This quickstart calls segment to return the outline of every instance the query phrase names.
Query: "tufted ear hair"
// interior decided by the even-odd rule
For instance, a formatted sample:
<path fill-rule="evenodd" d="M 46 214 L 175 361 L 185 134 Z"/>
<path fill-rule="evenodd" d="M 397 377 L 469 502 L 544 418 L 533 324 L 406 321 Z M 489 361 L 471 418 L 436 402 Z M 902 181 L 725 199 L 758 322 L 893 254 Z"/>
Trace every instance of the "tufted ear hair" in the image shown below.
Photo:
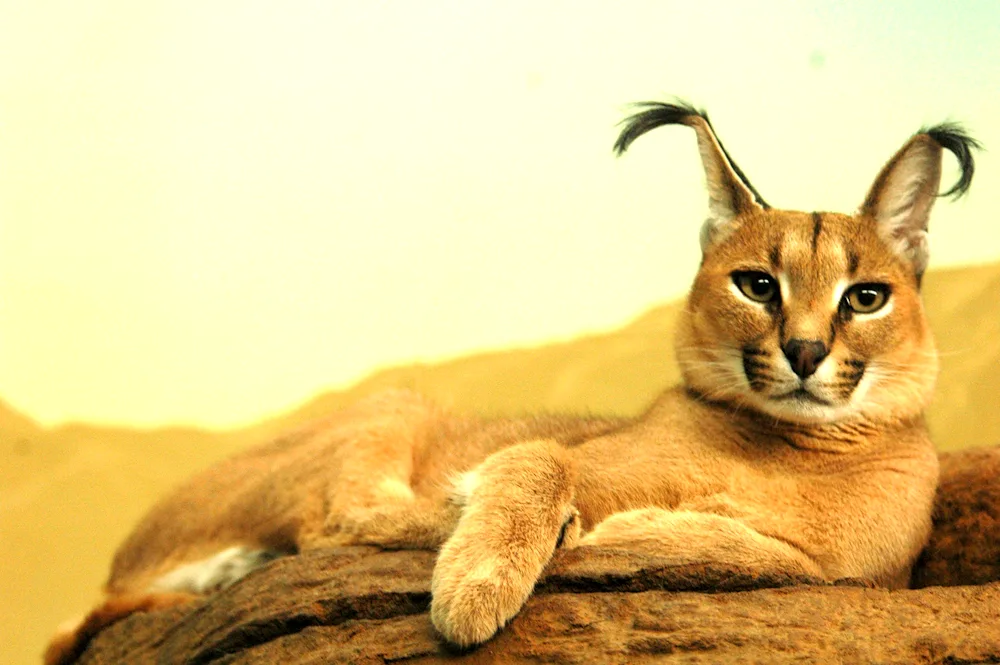
<path fill-rule="evenodd" d="M 709 215 L 701 231 L 702 252 L 706 252 L 710 246 L 726 236 L 734 227 L 734 221 L 738 216 L 752 211 L 770 208 L 729 155 L 715 134 L 707 113 L 677 99 L 675 103 L 643 102 L 634 105 L 642 109 L 622 122 L 623 128 L 613 147 L 618 156 L 625 152 L 636 138 L 657 127 L 670 124 L 681 124 L 692 128 L 695 132 L 704 169 L 709 197 Z"/>
<path fill-rule="evenodd" d="M 951 151 L 958 159 L 961 172 L 959 179 L 950 189 L 939 195 L 960 198 L 970 187 L 974 171 L 973 149 L 981 149 L 981 144 L 969 136 L 961 126 L 953 123 L 946 123 L 919 131 L 887 162 L 876 178 L 859 212 L 874 219 L 881 237 L 897 254 L 910 262 L 919 280 L 927 266 L 929 258 L 927 231 L 930 211 L 939 191 L 941 176 L 942 148 Z"/>

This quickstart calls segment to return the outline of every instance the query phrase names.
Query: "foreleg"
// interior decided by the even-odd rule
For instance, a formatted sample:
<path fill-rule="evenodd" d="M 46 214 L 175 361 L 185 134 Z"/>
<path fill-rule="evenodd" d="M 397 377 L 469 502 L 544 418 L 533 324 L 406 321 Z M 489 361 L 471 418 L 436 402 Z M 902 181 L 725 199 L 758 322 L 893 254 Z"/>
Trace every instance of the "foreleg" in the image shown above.
<path fill-rule="evenodd" d="M 568 524 L 578 530 L 576 514 L 572 506 L 574 469 L 567 451 L 553 441 L 537 441 L 517 445 L 497 452 L 464 477 L 460 489 L 465 493 L 465 504 L 455 532 L 442 547 L 433 573 L 431 615 L 433 623 L 447 640 L 461 646 L 477 644 L 490 638 L 516 614 L 527 599 Z"/>
<path fill-rule="evenodd" d="M 733 565 L 757 573 L 790 574 L 825 578 L 819 564 L 801 550 L 782 540 L 762 534 L 739 519 L 715 514 L 690 511 L 673 511 L 656 508 L 648 508 L 613 514 L 580 539 L 579 545 L 613 547 L 649 552 L 676 562 L 677 566 L 691 563 Z"/>

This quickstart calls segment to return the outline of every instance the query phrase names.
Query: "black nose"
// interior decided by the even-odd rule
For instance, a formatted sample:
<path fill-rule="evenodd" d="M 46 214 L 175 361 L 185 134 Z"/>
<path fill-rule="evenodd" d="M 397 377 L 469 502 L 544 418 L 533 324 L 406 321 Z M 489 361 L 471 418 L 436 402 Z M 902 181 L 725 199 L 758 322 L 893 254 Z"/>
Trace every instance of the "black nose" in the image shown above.
<path fill-rule="evenodd" d="M 828 350 L 823 342 L 815 340 L 792 339 L 784 345 L 782 350 L 796 375 L 803 379 L 807 378 L 815 372 L 819 365 L 828 354 Z"/>

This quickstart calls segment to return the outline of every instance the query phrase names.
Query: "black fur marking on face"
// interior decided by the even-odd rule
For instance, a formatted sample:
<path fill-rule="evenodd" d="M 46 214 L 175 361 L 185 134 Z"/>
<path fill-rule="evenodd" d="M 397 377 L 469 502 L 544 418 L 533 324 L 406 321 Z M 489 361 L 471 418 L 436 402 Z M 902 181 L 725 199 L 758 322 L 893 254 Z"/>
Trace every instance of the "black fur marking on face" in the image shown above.
<path fill-rule="evenodd" d="M 850 322 L 853 318 L 854 314 L 854 310 L 846 303 L 846 297 L 842 297 L 841 301 L 838 305 L 837 314 L 837 319 L 843 324 Z"/>
<path fill-rule="evenodd" d="M 856 360 L 845 360 L 843 364 L 852 369 L 845 371 L 841 371 L 837 373 L 836 377 L 843 380 L 837 385 L 843 399 L 847 399 L 857 387 L 865 373 L 866 365 L 864 362 Z"/>
<path fill-rule="evenodd" d="M 781 267 L 781 263 L 780 250 L 778 246 L 774 246 L 771 250 L 769 256 L 770 265 L 773 271 L 778 272 Z"/>
<path fill-rule="evenodd" d="M 848 265 L 848 272 L 849 276 L 854 277 L 859 267 L 860 259 L 857 253 L 852 249 L 847 249 Z"/>
<path fill-rule="evenodd" d="M 744 371 L 751 389 L 755 392 L 761 392 L 767 387 L 770 377 L 763 372 L 767 365 L 744 358 Z"/>
<path fill-rule="evenodd" d="M 822 223 L 821 214 L 818 212 L 812 212 L 812 218 L 814 225 L 812 239 L 812 252 L 815 257 L 818 247 L 818 239 L 822 229 Z"/>
<path fill-rule="evenodd" d="M 742 352 L 746 355 L 755 356 L 760 356 L 767 357 L 771 354 L 769 352 L 764 350 L 757 347 L 745 347 Z"/>
<path fill-rule="evenodd" d="M 780 324 L 782 331 L 784 326 L 784 315 L 783 302 L 779 291 L 779 297 L 776 298 L 764 304 L 766 310 L 772 317 L 780 319 Z"/>
<path fill-rule="evenodd" d="M 756 358 L 765 358 L 769 356 L 769 352 L 763 350 L 755 347 L 744 347 L 742 356 L 744 373 L 752 390 L 756 392 L 760 392 L 766 388 L 770 379 L 770 365 Z"/>

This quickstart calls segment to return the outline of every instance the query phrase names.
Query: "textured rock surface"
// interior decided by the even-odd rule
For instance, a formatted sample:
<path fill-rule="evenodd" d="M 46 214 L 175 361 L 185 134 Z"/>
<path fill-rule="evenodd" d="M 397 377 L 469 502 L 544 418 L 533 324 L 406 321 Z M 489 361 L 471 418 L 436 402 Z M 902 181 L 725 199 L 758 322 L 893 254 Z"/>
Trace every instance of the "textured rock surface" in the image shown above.
<path fill-rule="evenodd" d="M 764 578 L 739 571 L 700 566 L 668 567 L 656 558 L 612 550 L 566 550 L 555 557 L 535 595 L 507 629 L 485 646 L 465 654 L 447 652 L 433 632 L 427 613 L 432 552 L 381 552 L 373 548 L 346 548 L 317 551 L 276 561 L 234 587 L 195 605 L 133 616 L 105 630 L 91 644 L 80 663 L 185 663 L 382 663 L 395 662 L 533 663 L 754 662 L 972 663 L 1000 661 L 1000 449 L 943 456 L 944 473 L 933 539 L 914 577 L 922 589 L 890 591 L 849 584 L 822 585 L 808 579 Z"/>

